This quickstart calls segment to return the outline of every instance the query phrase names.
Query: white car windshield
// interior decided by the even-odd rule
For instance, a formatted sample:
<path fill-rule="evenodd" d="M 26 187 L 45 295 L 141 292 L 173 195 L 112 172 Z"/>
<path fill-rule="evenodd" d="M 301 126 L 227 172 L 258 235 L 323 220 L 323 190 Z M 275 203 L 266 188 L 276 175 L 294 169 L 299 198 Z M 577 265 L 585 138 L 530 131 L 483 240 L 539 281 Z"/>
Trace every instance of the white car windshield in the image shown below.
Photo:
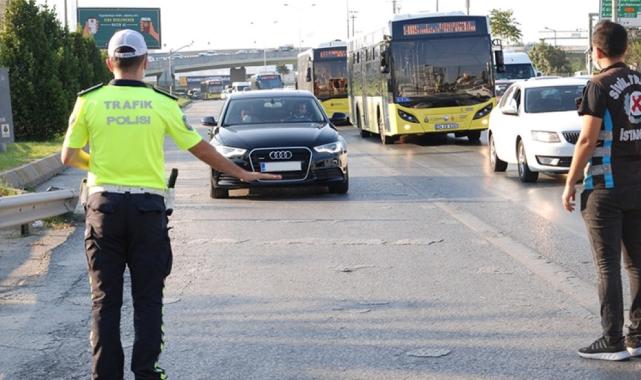
<path fill-rule="evenodd" d="M 525 113 L 532 113 L 557 112 L 572 111 L 576 111 L 576 99 L 582 96 L 584 85 L 567 85 L 565 86 L 536 87 L 525 90 Z"/>

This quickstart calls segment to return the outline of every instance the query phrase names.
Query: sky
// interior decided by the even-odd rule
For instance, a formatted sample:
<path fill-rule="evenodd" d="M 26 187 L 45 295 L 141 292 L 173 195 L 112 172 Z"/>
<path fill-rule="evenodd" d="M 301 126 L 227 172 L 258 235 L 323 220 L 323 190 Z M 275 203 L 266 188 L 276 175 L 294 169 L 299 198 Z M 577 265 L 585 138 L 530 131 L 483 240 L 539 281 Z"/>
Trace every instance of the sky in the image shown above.
<path fill-rule="evenodd" d="M 383 28 L 392 14 L 393 0 L 179 0 L 112 0 L 108 1 L 86 0 L 67 0 L 70 25 L 75 25 L 75 7 L 142 7 L 161 8 L 163 50 L 175 49 L 193 42 L 189 50 L 229 49 L 275 47 L 286 45 L 316 46 L 320 43 L 337 39 L 347 39 L 347 11 L 353 11 L 356 34 Z M 588 13 L 598 11 L 599 0 L 470 0 L 470 14 L 487 15 L 490 9 L 512 9 L 522 31 L 525 42 L 536 42 L 542 36 L 540 32 L 547 28 L 559 31 L 573 31 L 579 29 L 588 29 Z M 439 12 L 464 11 L 466 0 L 397 0 L 401 14 L 425 11 L 435 12 L 438 2 Z M 41 0 L 37 2 L 55 6 L 63 20 L 64 0 Z M 547 31 L 543 35 L 552 36 L 553 32 Z M 582 41 L 566 42 L 578 45 Z"/>

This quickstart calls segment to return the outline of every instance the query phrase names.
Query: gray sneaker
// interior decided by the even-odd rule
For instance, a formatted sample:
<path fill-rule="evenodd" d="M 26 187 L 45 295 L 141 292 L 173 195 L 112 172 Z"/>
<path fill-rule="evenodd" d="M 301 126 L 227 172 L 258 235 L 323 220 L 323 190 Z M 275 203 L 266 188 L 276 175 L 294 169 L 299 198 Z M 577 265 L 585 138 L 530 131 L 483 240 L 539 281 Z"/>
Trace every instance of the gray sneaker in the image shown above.
<path fill-rule="evenodd" d="M 627 350 L 630 355 L 634 357 L 639 356 L 641 356 L 641 335 L 628 335 L 625 339 L 625 343 Z"/>

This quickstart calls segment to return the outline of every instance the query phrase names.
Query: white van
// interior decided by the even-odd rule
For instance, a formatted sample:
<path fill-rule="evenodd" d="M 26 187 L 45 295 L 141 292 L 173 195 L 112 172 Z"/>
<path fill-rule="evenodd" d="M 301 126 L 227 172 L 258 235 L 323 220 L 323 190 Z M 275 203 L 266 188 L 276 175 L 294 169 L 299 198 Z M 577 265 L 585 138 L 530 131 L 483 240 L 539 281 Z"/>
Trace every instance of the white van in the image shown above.
<path fill-rule="evenodd" d="M 249 91 L 251 88 L 251 83 L 249 82 L 233 82 L 231 86 L 231 92 L 238 92 Z"/>
<path fill-rule="evenodd" d="M 496 79 L 495 83 L 496 87 L 496 95 L 501 96 L 510 85 L 516 80 L 526 79 L 541 75 L 535 69 L 527 53 L 521 52 L 505 52 L 504 57 L 505 71 L 501 73 L 496 72 Z"/>

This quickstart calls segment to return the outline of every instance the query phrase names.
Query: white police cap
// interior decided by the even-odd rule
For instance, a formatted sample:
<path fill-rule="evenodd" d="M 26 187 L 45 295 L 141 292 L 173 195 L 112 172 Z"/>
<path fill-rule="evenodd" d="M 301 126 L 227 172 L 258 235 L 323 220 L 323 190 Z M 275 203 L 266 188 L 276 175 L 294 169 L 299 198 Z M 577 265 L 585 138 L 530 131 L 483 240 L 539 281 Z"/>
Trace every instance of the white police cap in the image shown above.
<path fill-rule="evenodd" d="M 116 32 L 110 39 L 108 46 L 108 53 L 109 57 L 124 58 L 128 58 L 141 56 L 147 53 L 147 45 L 141 33 L 130 29 L 126 29 Z M 123 47 L 127 47 L 133 51 L 121 52 L 116 51 Z"/>

